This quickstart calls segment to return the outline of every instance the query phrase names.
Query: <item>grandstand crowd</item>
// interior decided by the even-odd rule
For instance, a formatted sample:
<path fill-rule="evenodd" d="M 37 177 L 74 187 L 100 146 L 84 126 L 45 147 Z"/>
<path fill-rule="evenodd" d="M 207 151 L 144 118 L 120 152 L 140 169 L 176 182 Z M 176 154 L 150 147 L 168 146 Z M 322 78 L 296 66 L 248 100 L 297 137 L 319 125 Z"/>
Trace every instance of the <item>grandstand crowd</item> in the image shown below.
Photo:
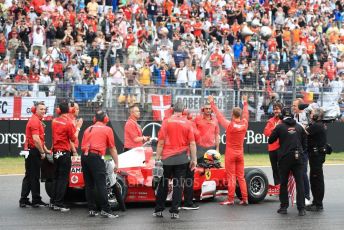
<path fill-rule="evenodd" d="M 55 84 L 67 83 L 72 84 L 102 84 L 104 69 L 107 74 L 107 86 L 177 86 L 183 88 L 199 88 L 264 89 L 280 92 L 291 90 L 294 73 L 291 69 L 298 67 L 295 75 L 296 85 L 307 91 L 317 93 L 324 89 L 342 91 L 344 76 L 344 53 L 343 0 L 175 0 L 39 0 L 0 0 L 0 66 L 1 96 L 30 96 L 33 86 L 26 83 L 38 83 L 39 90 L 45 92 L 46 96 L 54 94 Z M 258 32 L 261 26 L 269 26 L 272 30 L 272 37 L 266 41 L 254 35 L 249 36 L 241 34 L 244 26 L 253 32 Z M 107 66 L 104 68 L 105 55 L 108 48 Z M 19 85 L 13 85 L 7 83 L 24 83 Z"/>

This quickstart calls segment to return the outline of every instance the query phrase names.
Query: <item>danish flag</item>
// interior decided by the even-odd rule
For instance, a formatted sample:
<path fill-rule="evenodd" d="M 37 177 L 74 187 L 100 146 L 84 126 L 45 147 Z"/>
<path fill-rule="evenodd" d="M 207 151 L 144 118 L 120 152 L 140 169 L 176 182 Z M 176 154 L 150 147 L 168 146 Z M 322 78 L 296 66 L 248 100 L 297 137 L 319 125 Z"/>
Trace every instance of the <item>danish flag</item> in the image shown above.
<path fill-rule="evenodd" d="M 171 103 L 172 105 L 172 99 L 171 95 L 152 95 L 151 98 L 152 104 L 153 120 L 157 121 L 161 121 L 166 117 L 167 117 L 171 116 L 172 112 Z"/>

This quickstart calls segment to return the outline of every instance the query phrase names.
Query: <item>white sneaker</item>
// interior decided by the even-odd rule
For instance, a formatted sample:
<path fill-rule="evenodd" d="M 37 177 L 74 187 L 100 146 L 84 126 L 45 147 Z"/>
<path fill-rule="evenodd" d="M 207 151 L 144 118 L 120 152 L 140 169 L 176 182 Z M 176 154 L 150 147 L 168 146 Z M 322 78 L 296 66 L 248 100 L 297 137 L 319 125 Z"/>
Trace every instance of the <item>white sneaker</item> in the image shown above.
<path fill-rule="evenodd" d="M 112 213 L 101 210 L 100 215 L 101 217 L 106 218 L 118 218 L 119 216 L 119 215 Z"/>
<path fill-rule="evenodd" d="M 312 204 L 312 203 L 309 199 L 305 198 L 305 206 L 308 206 Z"/>

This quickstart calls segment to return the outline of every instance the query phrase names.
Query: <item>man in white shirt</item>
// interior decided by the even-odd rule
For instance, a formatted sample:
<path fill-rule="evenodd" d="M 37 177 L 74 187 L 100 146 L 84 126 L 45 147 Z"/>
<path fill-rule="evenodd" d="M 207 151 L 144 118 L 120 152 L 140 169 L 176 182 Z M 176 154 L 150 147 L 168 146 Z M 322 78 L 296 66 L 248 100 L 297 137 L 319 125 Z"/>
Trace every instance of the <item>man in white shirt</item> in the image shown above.
<path fill-rule="evenodd" d="M 185 94 L 185 90 L 183 88 L 186 88 L 187 86 L 188 79 L 187 74 L 187 67 L 184 66 L 184 61 L 182 61 L 179 63 L 180 67 L 175 70 L 176 83 L 178 88 L 182 88 L 181 89 L 177 90 L 177 94 L 180 95 L 181 95 Z"/>
<path fill-rule="evenodd" d="M 297 99 L 293 101 L 292 110 L 293 110 L 294 118 L 298 124 L 299 122 L 299 124 L 304 127 L 308 126 L 309 122 L 305 111 L 299 109 L 299 105 L 305 104 L 304 103 L 303 99 L 299 98 L 297 98 Z M 304 184 L 305 200 L 306 198 L 305 203 L 306 205 L 310 205 L 311 204 L 310 199 L 310 188 L 309 181 L 307 173 L 308 161 L 308 153 L 306 150 L 303 155 L 304 168 L 303 175 Z"/>
<path fill-rule="evenodd" d="M 122 88 L 124 85 L 125 73 L 124 69 L 121 65 L 121 63 L 117 60 L 115 65 L 110 68 L 110 73 L 111 81 L 115 91 L 114 92 L 116 97 L 123 93 L 123 88 Z"/>
<path fill-rule="evenodd" d="M 275 92 L 283 92 L 285 91 L 285 87 L 284 80 L 280 77 L 282 76 L 278 74 L 277 77 L 275 84 Z"/>

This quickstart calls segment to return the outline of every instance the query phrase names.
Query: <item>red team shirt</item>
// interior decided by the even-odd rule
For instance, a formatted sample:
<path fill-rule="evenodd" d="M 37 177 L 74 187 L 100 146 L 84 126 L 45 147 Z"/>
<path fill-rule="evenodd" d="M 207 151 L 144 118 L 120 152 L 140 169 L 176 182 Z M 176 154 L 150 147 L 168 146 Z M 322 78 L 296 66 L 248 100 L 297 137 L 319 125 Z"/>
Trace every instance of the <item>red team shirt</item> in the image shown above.
<path fill-rule="evenodd" d="M 219 128 L 217 120 L 213 117 L 209 120 L 204 117 L 204 115 L 199 115 L 201 116 L 196 117 L 195 122 L 198 133 L 196 140 L 197 145 L 201 146 L 202 147 L 211 147 L 215 146 L 215 139 L 218 134 L 219 136 Z"/>
<path fill-rule="evenodd" d="M 89 127 L 85 130 L 81 146 L 83 154 L 84 153 L 97 153 L 103 157 L 106 153 L 106 149 L 115 147 L 114 135 L 112 129 L 101 122 L 96 122 L 95 124 Z"/>
<path fill-rule="evenodd" d="M 141 147 L 143 144 L 143 142 L 135 142 L 134 139 L 138 137 L 142 137 L 142 132 L 141 128 L 135 120 L 131 118 L 129 118 L 126 123 L 124 129 L 125 130 L 124 137 L 124 148 L 129 148 L 129 149 L 137 147 Z"/>
<path fill-rule="evenodd" d="M 43 123 L 42 124 L 40 117 L 35 114 L 33 114 L 31 118 L 29 120 L 26 127 L 26 136 L 29 149 L 30 148 L 36 148 L 33 139 L 33 135 L 39 135 L 40 141 L 41 139 L 42 146 L 44 146 L 45 140 L 44 132 L 44 128 Z"/>
<path fill-rule="evenodd" d="M 70 113 L 69 112 L 68 116 L 72 122 L 75 128 L 76 131 L 77 127 L 76 129 L 76 122 L 75 124 L 76 120 L 76 116 L 75 118 L 74 114 Z M 76 150 L 79 146 L 79 140 L 76 136 L 74 143 Z"/>
<path fill-rule="evenodd" d="M 70 141 L 75 141 L 75 134 L 76 130 L 75 127 L 69 117 L 63 116 L 63 115 L 52 120 L 52 132 L 53 146 L 53 150 L 54 152 L 59 151 L 70 151 L 71 149 Z"/>
<path fill-rule="evenodd" d="M 281 123 L 281 120 L 278 118 L 273 117 L 269 119 L 266 126 L 264 130 L 264 135 L 268 137 L 270 136 L 272 132 L 279 123 Z M 268 144 L 268 151 L 274 151 L 278 149 L 280 145 L 278 139 L 277 141 L 271 144 Z"/>
<path fill-rule="evenodd" d="M 164 146 L 162 152 L 162 158 L 163 160 L 170 157 L 180 154 L 189 150 L 189 146 L 191 141 L 195 141 L 193 130 L 192 123 L 185 118 L 186 117 L 176 115 L 172 115 L 171 117 L 163 121 L 162 126 L 159 132 L 158 137 L 159 140 L 164 140 Z"/>
<path fill-rule="evenodd" d="M 239 121 L 232 120 L 231 122 L 227 121 L 225 117 L 221 114 L 215 105 L 213 101 L 211 104 L 212 111 L 213 110 L 217 116 L 219 122 L 222 126 L 226 128 L 226 157 L 230 155 L 231 154 L 243 154 L 243 146 L 244 140 L 248 126 L 249 115 L 247 102 L 244 103 L 242 114 L 242 119 Z"/>

